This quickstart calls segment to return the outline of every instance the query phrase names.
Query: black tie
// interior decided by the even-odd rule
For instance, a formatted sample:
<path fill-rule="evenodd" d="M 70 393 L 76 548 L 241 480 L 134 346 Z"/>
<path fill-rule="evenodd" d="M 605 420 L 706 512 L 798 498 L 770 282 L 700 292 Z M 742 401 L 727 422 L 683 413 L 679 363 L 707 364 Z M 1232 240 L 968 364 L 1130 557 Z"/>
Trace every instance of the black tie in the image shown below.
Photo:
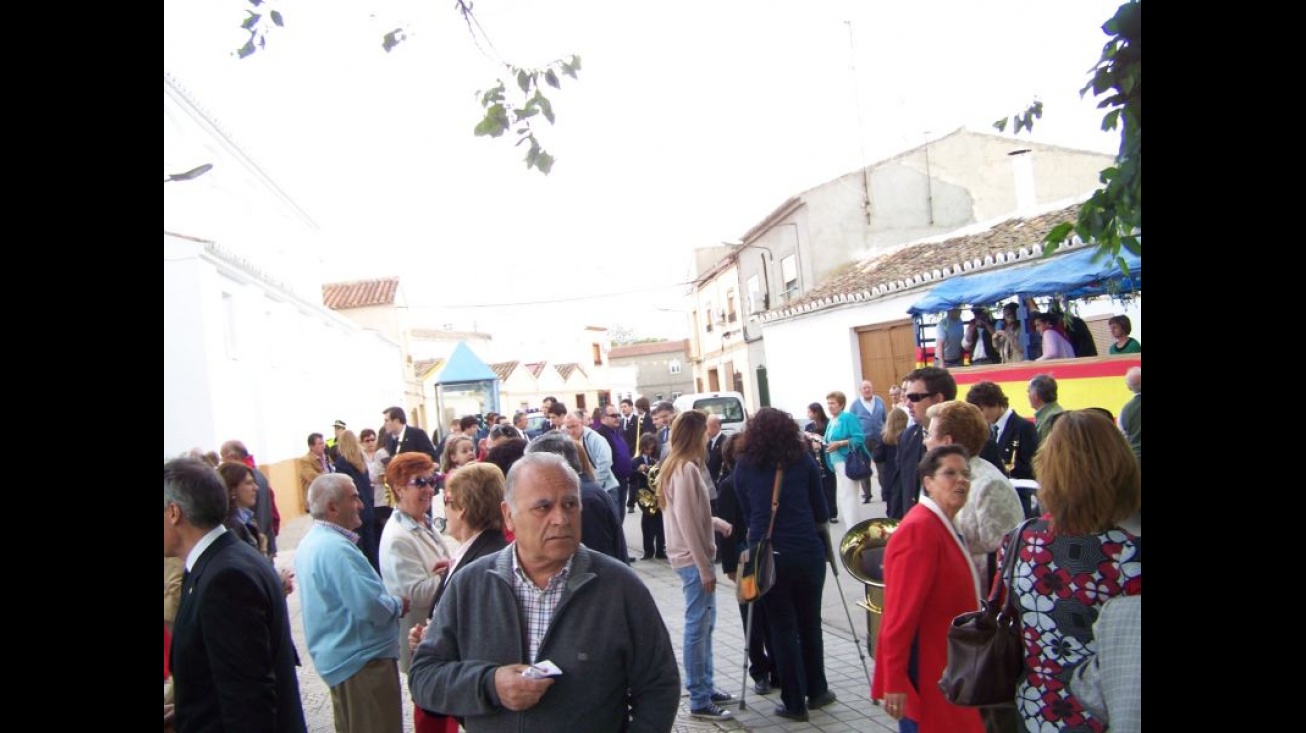
<path fill-rule="evenodd" d="M 991 427 L 991 436 L 996 444 L 999 435 L 997 425 L 993 424 Z"/>

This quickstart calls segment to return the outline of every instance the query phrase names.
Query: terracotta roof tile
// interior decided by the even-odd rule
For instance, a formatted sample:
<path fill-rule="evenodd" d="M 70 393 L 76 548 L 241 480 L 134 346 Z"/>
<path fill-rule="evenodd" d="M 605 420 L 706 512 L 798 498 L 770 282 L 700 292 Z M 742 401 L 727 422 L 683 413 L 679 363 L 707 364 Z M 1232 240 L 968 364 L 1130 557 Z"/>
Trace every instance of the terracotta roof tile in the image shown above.
<path fill-rule="evenodd" d="M 527 363 L 525 366 L 529 371 L 533 377 L 538 379 L 547 363 L 542 361 L 540 362 Z"/>
<path fill-rule="evenodd" d="M 415 375 L 420 378 L 433 368 L 441 364 L 445 360 L 436 358 L 438 359 L 426 359 L 418 360 L 413 363 L 413 367 Z"/>
<path fill-rule="evenodd" d="M 584 371 L 578 363 L 573 362 L 554 365 L 556 370 L 557 370 L 564 380 L 568 379 L 573 372 L 574 371 L 578 371 L 583 375 L 587 376 Z"/>
<path fill-rule="evenodd" d="M 906 283 L 901 287 L 911 287 L 913 278 L 926 274 L 950 276 L 955 265 L 958 271 L 973 269 L 969 266 L 976 262 L 991 264 L 1024 255 L 1021 249 L 1041 255 L 1043 239 L 1052 228 L 1064 221 L 1072 221 L 1079 215 L 1079 203 L 1061 209 L 1028 218 L 1015 217 L 999 222 L 984 230 L 935 241 L 911 245 L 843 266 L 817 287 L 796 300 L 767 314 L 768 320 L 793 314 L 796 309 L 812 310 L 846 301 L 848 297 L 877 290 L 883 293 L 895 283 Z M 803 308 L 816 303 L 816 308 Z"/>
<path fill-rule="evenodd" d="M 627 345 L 612 348 L 609 352 L 609 359 L 627 358 L 665 353 L 689 353 L 689 339 L 683 339 L 674 341 L 665 341 Z"/>
<path fill-rule="evenodd" d="M 322 286 L 323 301 L 326 307 L 337 310 L 379 305 L 394 305 L 399 277 L 390 277 L 378 279 L 326 284 Z"/>
<path fill-rule="evenodd" d="M 491 364 L 490 367 L 495 373 L 499 380 L 506 381 L 521 362 L 515 360 Z"/>

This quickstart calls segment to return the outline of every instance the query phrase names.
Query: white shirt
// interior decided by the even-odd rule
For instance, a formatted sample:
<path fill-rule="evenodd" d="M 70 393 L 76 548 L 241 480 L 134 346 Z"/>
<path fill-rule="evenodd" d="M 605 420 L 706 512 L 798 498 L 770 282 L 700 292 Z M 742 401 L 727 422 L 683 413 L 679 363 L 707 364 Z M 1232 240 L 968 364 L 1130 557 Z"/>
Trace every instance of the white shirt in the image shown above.
<path fill-rule="evenodd" d="M 1003 433 L 1008 422 L 1014 414 L 1014 408 L 1008 408 L 1004 414 L 994 423 L 996 430 L 997 437 L 1000 437 Z"/>
<path fill-rule="evenodd" d="M 211 544 L 227 530 L 221 523 L 203 536 L 196 544 L 186 558 L 185 565 L 185 570 L 188 572 L 192 570 L 198 559 Z"/>

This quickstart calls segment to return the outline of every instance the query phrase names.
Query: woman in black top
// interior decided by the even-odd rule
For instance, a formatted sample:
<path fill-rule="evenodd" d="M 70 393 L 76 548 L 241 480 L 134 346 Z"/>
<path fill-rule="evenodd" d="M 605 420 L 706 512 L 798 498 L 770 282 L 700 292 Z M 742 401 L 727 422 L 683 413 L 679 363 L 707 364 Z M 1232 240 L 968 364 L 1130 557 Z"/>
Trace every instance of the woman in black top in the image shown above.
<path fill-rule="evenodd" d="M 809 421 L 804 429 L 811 447 L 811 452 L 821 471 L 821 479 L 823 494 L 827 503 L 830 524 L 837 522 L 838 516 L 836 498 L 837 485 L 835 475 L 828 467 L 823 459 L 824 445 L 824 436 L 829 420 L 824 408 L 820 403 L 814 402 L 807 407 Z"/>

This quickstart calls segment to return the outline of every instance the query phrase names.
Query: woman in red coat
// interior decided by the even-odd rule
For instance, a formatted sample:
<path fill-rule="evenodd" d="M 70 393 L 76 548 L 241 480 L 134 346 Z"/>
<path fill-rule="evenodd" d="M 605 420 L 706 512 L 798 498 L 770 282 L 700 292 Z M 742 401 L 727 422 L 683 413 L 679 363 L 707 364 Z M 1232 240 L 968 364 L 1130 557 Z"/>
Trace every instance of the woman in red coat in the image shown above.
<path fill-rule="evenodd" d="M 954 444 L 933 448 L 922 459 L 918 469 L 925 492 L 892 534 L 886 548 L 884 562 L 885 606 L 876 648 L 875 674 L 870 697 L 883 700 L 887 714 L 898 720 L 900 733 L 981 733 L 985 730 L 977 709 L 953 705 L 944 698 L 937 684 L 947 663 L 947 629 L 957 615 L 979 609 L 980 581 L 953 521 L 969 495 L 969 456 L 964 447 Z"/>

